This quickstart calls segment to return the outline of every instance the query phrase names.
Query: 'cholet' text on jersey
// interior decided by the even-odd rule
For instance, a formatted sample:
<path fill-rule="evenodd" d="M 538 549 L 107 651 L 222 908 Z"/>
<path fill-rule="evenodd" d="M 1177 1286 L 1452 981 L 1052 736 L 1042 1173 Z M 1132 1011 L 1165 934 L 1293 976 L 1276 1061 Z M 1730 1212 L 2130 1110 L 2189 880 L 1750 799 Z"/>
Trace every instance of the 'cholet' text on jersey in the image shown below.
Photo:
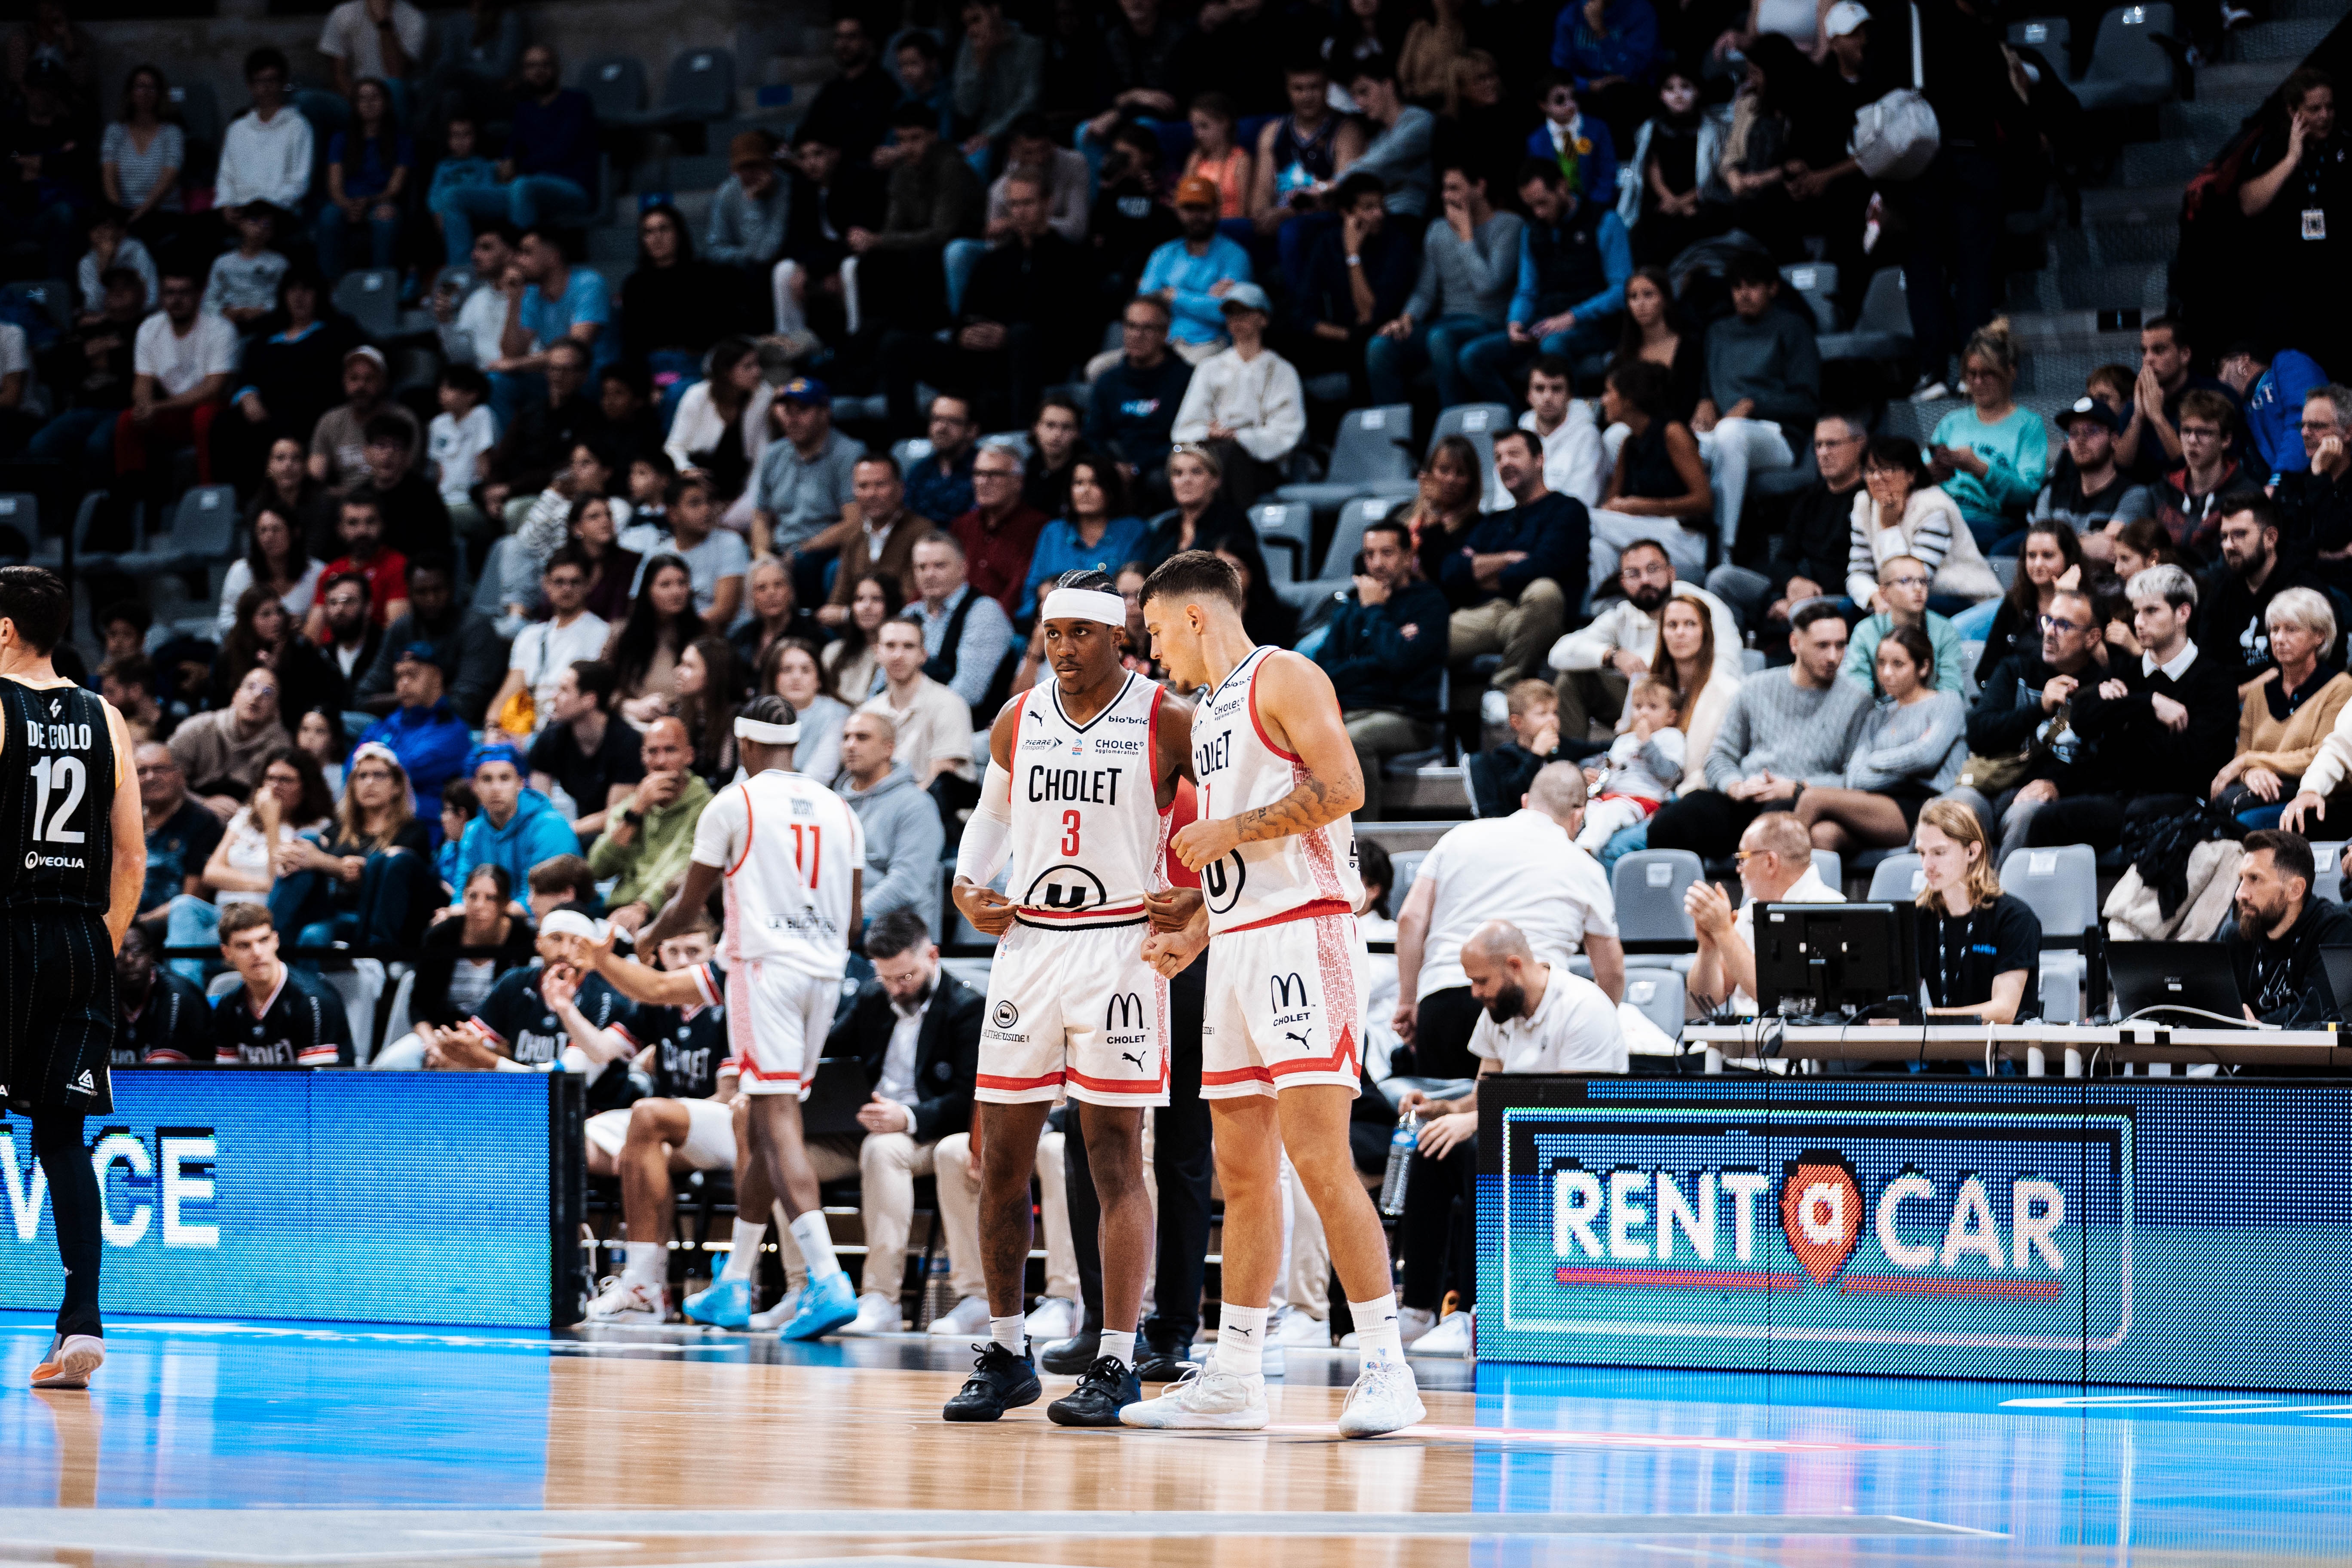
<path fill-rule="evenodd" d="M 1213 934 L 1313 916 L 1350 913 L 1362 896 L 1351 817 L 1344 816 L 1310 831 L 1241 846 L 1199 870 Z M 1228 820 L 1280 801 L 1309 775 L 1297 756 L 1274 745 L 1258 718 L 1254 684 L 1265 661 L 1281 650 L 1265 645 L 1255 648 L 1215 689 L 1194 714 L 1192 735 L 1201 820 Z"/>
<path fill-rule="evenodd" d="M 1168 819 L 1158 808 L 1154 772 L 1156 727 L 1162 688 L 1130 672 L 1117 695 L 1095 719 L 1077 724 L 1063 710 L 1058 684 L 1050 680 L 1021 697 L 1013 751 L 1009 843 L 1013 869 L 1007 887 L 1022 923 L 1053 931 L 1130 924 L 1144 919 L 1143 895 L 1160 889 Z"/>

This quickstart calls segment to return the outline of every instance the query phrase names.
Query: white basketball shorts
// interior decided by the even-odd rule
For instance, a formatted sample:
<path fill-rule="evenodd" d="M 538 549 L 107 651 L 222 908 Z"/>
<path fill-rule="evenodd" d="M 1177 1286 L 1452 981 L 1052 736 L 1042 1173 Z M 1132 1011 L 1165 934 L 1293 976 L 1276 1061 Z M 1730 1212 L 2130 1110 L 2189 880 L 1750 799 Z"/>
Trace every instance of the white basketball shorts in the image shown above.
<path fill-rule="evenodd" d="M 1050 1101 L 1061 1097 L 1108 1106 L 1155 1107 L 1169 1104 L 1167 980 L 1139 956 L 1148 927 L 1139 923 L 1061 931 L 1016 924 L 1002 938 L 992 963 L 980 1049 L 976 1099 L 995 1103 Z"/>
<path fill-rule="evenodd" d="M 732 1112 L 728 1105 L 710 1099 L 680 1100 L 688 1115 L 689 1130 L 685 1143 L 672 1146 L 674 1153 L 683 1157 L 688 1168 L 695 1171 L 732 1170 L 736 1156 Z M 587 1121 L 584 1132 L 590 1144 L 616 1159 L 625 1143 L 632 1110 L 625 1109 L 599 1113 Z"/>
<path fill-rule="evenodd" d="M 730 1054 L 739 1065 L 741 1092 L 752 1095 L 790 1093 L 807 1099 L 840 993 L 839 980 L 813 975 L 774 960 L 737 961 L 729 967 L 726 1003 Z"/>
<path fill-rule="evenodd" d="M 1352 914 L 1328 914 L 1215 935 L 1210 940 L 1202 1039 L 1202 1099 L 1276 1094 L 1283 1088 L 1317 1084 L 1360 1088 L 1363 999 L 1369 989 L 1369 959 Z"/>

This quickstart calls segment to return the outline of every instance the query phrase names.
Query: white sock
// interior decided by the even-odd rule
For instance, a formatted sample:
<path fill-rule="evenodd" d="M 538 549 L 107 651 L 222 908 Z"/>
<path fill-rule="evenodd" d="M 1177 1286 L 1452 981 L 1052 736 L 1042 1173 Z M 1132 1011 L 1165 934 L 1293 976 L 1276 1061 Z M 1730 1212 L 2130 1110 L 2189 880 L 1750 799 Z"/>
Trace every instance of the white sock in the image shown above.
<path fill-rule="evenodd" d="M 1130 1331 L 1124 1332 L 1103 1331 L 1099 1336 L 1098 1355 L 1115 1357 L 1123 1364 L 1132 1368 L 1134 1362 L 1135 1331 Z"/>
<path fill-rule="evenodd" d="M 1361 1363 L 1400 1360 L 1403 1357 L 1395 1295 L 1392 1291 L 1370 1302 L 1349 1302 L 1350 1312 L 1356 1326 Z"/>
<path fill-rule="evenodd" d="M 767 1228 L 766 1225 L 751 1223 L 739 1217 L 734 1221 L 731 1248 L 721 1276 L 723 1279 L 749 1281 L 755 1279 L 760 1248 L 763 1243 Z"/>
<path fill-rule="evenodd" d="M 822 1284 L 843 1272 L 834 1252 L 826 1219 L 821 1209 L 811 1209 L 791 1221 L 790 1230 L 802 1253 L 813 1283 Z"/>
<path fill-rule="evenodd" d="M 990 1332 L 992 1342 L 1004 1348 L 1015 1356 L 1024 1356 L 1027 1352 L 1024 1314 L 1016 1313 L 1007 1317 L 991 1317 Z"/>
<path fill-rule="evenodd" d="M 664 1282 L 663 1248 L 659 1243 L 630 1241 L 625 1244 L 625 1279 L 658 1289 Z"/>
<path fill-rule="evenodd" d="M 1215 1370 L 1239 1375 L 1256 1375 L 1262 1373 L 1264 1343 L 1269 1308 L 1244 1308 L 1223 1302 L 1215 1355 Z"/>

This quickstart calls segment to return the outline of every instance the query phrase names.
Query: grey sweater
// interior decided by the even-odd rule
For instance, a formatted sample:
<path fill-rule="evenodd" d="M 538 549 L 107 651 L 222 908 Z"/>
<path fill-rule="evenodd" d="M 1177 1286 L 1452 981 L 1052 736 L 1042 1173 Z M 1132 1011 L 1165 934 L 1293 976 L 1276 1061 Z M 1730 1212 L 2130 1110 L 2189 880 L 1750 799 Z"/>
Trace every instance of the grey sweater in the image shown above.
<path fill-rule="evenodd" d="M 1769 770 L 1778 776 L 1800 779 L 1810 785 L 1832 786 L 1843 784 L 1846 762 L 1872 702 L 1869 694 L 1851 681 L 1833 679 L 1827 689 L 1799 688 L 1790 668 L 1758 675 L 1740 685 L 1709 752 L 1704 768 L 1706 786 L 1720 791 L 1738 780 Z"/>
<path fill-rule="evenodd" d="M 1519 244 L 1525 221 L 1516 213 L 1497 212 L 1474 232 L 1472 243 L 1465 244 L 1442 216 L 1427 226 L 1418 282 L 1404 310 L 1418 323 L 1425 323 L 1445 315 L 1466 314 L 1478 316 L 1498 326 L 1504 322 L 1517 279 Z"/>
<path fill-rule="evenodd" d="M 1386 210 L 1392 216 L 1422 216 L 1429 208 L 1434 176 L 1431 161 L 1435 119 L 1427 110 L 1408 104 L 1393 126 L 1379 131 L 1349 173 L 1370 173 L 1382 179 L 1387 188 Z"/>
<path fill-rule="evenodd" d="M 943 850 L 943 827 L 935 803 L 915 782 L 907 765 L 898 764 L 869 791 L 859 792 L 845 769 L 830 780 L 830 786 L 860 819 L 866 837 L 862 910 L 866 921 L 901 908 L 914 908 L 929 921 L 936 919 L 939 893 L 939 862 Z"/>
<path fill-rule="evenodd" d="M 1822 368 L 1813 330 L 1788 310 L 1769 308 L 1752 323 L 1734 314 L 1718 320 L 1707 329 L 1706 342 L 1707 394 L 1721 414 L 1743 399 L 1755 400 L 1754 418 L 1787 425 L 1811 425 L 1818 412 Z"/>
<path fill-rule="evenodd" d="M 737 267 L 763 267 L 776 259 L 782 247 L 788 219 L 789 192 L 785 181 L 778 178 L 764 200 L 754 201 L 745 190 L 740 176 L 730 174 L 719 189 L 709 216 L 702 253 L 704 260 Z"/>
<path fill-rule="evenodd" d="M 1903 707 L 1889 700 L 1877 700 L 1864 719 L 1843 776 L 1846 786 L 1869 791 L 1882 790 L 1899 784 L 1922 783 L 1939 794 L 1956 780 L 1969 752 L 1965 733 L 1966 710 L 1958 692 L 1938 689 L 1922 700 Z"/>

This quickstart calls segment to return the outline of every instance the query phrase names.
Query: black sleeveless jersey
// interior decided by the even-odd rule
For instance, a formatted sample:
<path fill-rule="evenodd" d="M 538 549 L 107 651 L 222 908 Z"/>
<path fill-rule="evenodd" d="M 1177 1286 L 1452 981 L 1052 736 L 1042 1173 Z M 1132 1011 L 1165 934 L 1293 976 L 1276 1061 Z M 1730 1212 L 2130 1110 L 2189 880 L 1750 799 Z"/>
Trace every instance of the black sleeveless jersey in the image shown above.
<path fill-rule="evenodd" d="M 117 784 L 115 750 L 105 705 L 99 696 L 78 687 L 32 688 L 14 679 L 0 679 L 0 908 L 11 915 L 87 914 L 102 919 L 109 909 L 113 853 L 110 822 Z"/>

